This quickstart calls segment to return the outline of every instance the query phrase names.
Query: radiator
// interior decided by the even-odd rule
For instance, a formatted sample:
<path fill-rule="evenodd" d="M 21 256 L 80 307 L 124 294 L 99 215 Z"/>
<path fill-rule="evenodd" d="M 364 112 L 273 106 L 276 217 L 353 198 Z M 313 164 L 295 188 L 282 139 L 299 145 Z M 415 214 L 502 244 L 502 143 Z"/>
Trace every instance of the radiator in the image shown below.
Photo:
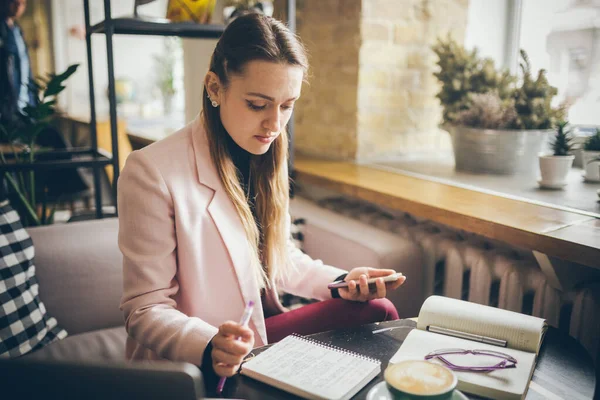
<path fill-rule="evenodd" d="M 392 232 L 414 241 L 421 246 L 425 260 L 423 298 L 434 294 L 460 299 L 540 317 L 546 319 L 549 325 L 556 327 L 580 341 L 597 362 L 600 349 L 600 282 L 588 282 L 568 292 L 563 292 L 550 286 L 532 254 L 526 250 L 513 248 L 503 243 L 487 239 L 467 232 L 457 231 L 424 219 L 419 219 L 405 213 L 382 209 L 353 199 L 336 197 L 319 200 L 321 206 Z"/>

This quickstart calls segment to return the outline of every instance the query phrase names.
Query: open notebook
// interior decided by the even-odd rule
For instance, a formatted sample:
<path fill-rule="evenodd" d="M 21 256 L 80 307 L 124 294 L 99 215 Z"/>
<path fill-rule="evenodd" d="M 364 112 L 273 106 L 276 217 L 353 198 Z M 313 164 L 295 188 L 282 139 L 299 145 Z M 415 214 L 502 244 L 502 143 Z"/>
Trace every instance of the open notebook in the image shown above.
<path fill-rule="evenodd" d="M 307 399 L 320 399 L 343 400 L 351 398 L 370 381 L 380 373 L 381 369 L 380 361 L 296 335 L 290 335 L 242 365 L 241 374 Z"/>
<path fill-rule="evenodd" d="M 419 314 L 417 328 L 411 331 L 396 354 L 390 360 L 391 364 L 410 359 L 424 359 L 425 354 L 442 349 L 490 350 L 510 355 L 518 360 L 516 368 L 498 370 L 491 372 L 455 372 L 459 380 L 458 389 L 470 393 L 491 398 L 511 400 L 524 398 L 535 366 L 536 357 L 539 351 L 546 328 L 545 320 L 538 318 L 496 308 L 439 296 L 431 296 L 424 303 Z M 482 356 L 464 355 L 452 360 L 471 366 L 496 364 L 500 359 Z M 433 332 L 434 329 L 439 332 L 440 328 L 485 337 L 487 342 L 497 342 L 498 346 L 480 342 L 475 336 L 470 340 Z"/>

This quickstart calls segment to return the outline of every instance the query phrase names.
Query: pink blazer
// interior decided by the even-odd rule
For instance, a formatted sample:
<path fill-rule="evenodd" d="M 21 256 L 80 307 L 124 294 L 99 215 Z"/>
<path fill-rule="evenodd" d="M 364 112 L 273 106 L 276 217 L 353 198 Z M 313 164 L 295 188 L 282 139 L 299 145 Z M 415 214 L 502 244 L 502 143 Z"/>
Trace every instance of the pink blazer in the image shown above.
<path fill-rule="evenodd" d="M 251 300 L 257 304 L 249 324 L 255 335 L 255 347 L 267 344 L 264 314 L 259 290 L 251 274 L 245 234 L 240 220 L 219 179 L 210 157 L 206 133 L 198 116 L 193 122 L 167 138 L 130 154 L 118 182 L 119 246 L 123 256 L 124 289 L 121 304 L 128 334 L 126 353 L 127 359 L 167 359 L 200 365 L 205 347 L 218 330 L 218 326 L 227 320 L 238 321 L 247 302 Z M 288 249 L 297 268 L 290 278 L 274 283 L 289 293 L 322 300 L 332 298 L 326 284 L 347 271 L 328 266 L 303 254 L 289 239 Z M 271 312 L 284 311 L 273 288 L 267 294 L 265 308 Z"/>

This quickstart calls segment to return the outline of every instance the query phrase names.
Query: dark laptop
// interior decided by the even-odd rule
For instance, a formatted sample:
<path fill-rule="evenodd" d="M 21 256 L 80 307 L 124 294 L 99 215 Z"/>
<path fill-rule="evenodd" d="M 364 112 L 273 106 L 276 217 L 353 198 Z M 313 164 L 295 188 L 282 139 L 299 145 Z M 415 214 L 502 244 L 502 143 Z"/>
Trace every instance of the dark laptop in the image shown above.
<path fill-rule="evenodd" d="M 150 400 L 161 399 L 199 400 L 204 397 L 204 387 L 201 372 L 196 366 L 188 363 L 158 362 L 139 362 L 135 363 L 121 362 L 69 362 L 29 360 L 21 358 L 12 360 L 0 359 L 0 399 L 6 400 L 17 399 L 34 399 L 38 400 L 61 399 L 122 399 L 126 400 L 141 399 Z"/>

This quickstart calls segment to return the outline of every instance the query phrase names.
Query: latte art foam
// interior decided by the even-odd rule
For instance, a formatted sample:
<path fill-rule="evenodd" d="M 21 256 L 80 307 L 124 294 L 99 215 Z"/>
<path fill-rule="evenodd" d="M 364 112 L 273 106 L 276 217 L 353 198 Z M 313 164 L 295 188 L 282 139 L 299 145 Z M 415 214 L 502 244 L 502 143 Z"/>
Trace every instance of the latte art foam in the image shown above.
<path fill-rule="evenodd" d="M 405 361 L 388 367 L 385 372 L 385 379 L 387 383 L 398 390 L 412 394 L 429 395 L 443 393 L 451 389 L 456 385 L 455 378 L 450 370 L 442 366 L 425 361 L 416 361 Z"/>

